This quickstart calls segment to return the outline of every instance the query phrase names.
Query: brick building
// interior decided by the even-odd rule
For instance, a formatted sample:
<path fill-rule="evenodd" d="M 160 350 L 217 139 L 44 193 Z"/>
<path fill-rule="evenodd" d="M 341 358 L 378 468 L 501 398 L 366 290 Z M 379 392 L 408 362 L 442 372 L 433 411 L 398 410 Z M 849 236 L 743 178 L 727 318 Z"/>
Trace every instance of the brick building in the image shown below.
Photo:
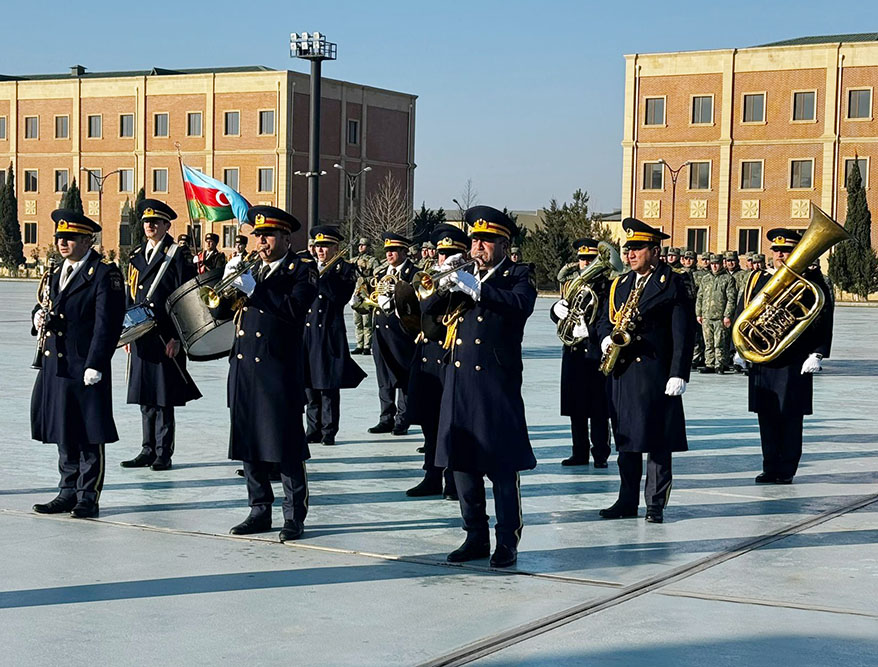
<path fill-rule="evenodd" d="M 229 184 L 253 203 L 267 203 L 287 209 L 304 222 L 307 218 L 307 182 L 294 171 L 307 171 L 309 112 L 309 76 L 296 72 L 255 67 L 91 73 L 77 65 L 66 75 L 0 76 L 0 165 L 13 164 L 26 257 L 52 242 L 53 226 L 49 216 L 74 176 L 80 185 L 85 212 L 103 223 L 102 245 L 109 250 L 125 243 L 130 231 L 120 221 L 122 208 L 144 186 L 147 196 L 166 200 L 180 215 L 172 232 L 182 233 L 188 219 L 175 143 L 179 142 L 185 163 Z M 390 171 L 412 199 L 414 167 L 414 132 L 416 96 L 324 78 L 321 120 L 321 168 L 327 172 L 320 182 L 320 219 L 333 222 L 346 218 L 348 195 L 344 177 L 332 164 L 340 163 L 350 172 L 369 166 L 373 169 L 360 178 L 355 209 Z M 235 224 L 203 224 L 196 231 L 218 233 L 228 248 L 236 230 Z M 100 198 L 98 183 L 81 169 L 86 168 L 106 177 Z"/>
<path fill-rule="evenodd" d="M 870 210 L 878 211 L 878 192 L 871 186 L 878 173 L 871 157 L 878 157 L 878 119 L 875 112 L 874 88 L 878 78 L 878 33 L 804 38 L 752 48 L 626 56 L 625 119 L 623 146 L 622 215 L 638 217 L 672 235 L 672 244 L 699 250 L 766 250 L 764 232 L 775 226 L 806 228 L 812 202 L 843 224 L 846 210 L 845 176 L 855 160 L 859 160 Z M 678 170 L 675 189 L 671 169 Z M 878 239 L 878 226 L 874 226 L 873 243 Z"/>

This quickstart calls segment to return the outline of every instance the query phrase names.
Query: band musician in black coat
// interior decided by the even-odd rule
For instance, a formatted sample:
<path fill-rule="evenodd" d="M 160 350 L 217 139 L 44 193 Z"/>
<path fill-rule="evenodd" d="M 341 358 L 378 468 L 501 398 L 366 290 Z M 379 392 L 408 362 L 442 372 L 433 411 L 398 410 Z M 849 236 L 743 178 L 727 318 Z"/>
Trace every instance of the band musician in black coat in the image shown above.
<path fill-rule="evenodd" d="M 310 238 L 314 242 L 319 274 L 317 296 L 307 312 L 304 337 L 305 350 L 306 421 L 306 437 L 309 443 L 321 442 L 325 445 L 334 445 L 339 428 L 340 408 L 340 389 L 356 388 L 367 374 L 351 358 L 347 340 L 344 316 L 344 309 L 355 289 L 357 277 L 355 267 L 338 256 L 341 234 L 336 226 L 314 226 L 310 232 Z"/>
<path fill-rule="evenodd" d="M 186 368 L 186 358 L 173 323 L 166 309 L 167 298 L 173 291 L 196 275 L 195 267 L 178 251 L 179 247 L 168 232 L 176 214 L 171 207 L 159 200 L 145 199 L 138 204 L 137 213 L 142 222 L 146 239 L 132 254 L 129 265 L 127 299 L 127 306 L 147 305 L 155 316 L 155 327 L 129 345 L 129 375 L 127 403 L 140 405 L 142 420 L 142 450 L 135 458 L 121 463 L 123 468 L 150 467 L 154 470 L 168 470 L 171 466 L 175 443 L 175 420 L 174 409 L 202 396 Z M 153 282 L 161 275 L 160 281 L 153 291 Z M 163 271 L 162 266 L 165 262 L 169 266 Z"/>
<path fill-rule="evenodd" d="M 685 278 L 659 259 L 660 243 L 667 235 L 636 219 L 628 218 L 622 222 L 627 238 L 623 247 L 632 270 L 614 279 L 597 326 L 602 350 L 605 354 L 611 344 L 610 335 L 639 293 L 639 303 L 633 310 L 629 329 L 630 343 L 623 347 L 608 379 L 609 406 L 621 480 L 619 498 L 611 507 L 601 510 L 602 518 L 613 519 L 637 516 L 643 467 L 643 453 L 647 453 L 647 468 L 644 492 L 647 508 L 646 521 L 661 524 L 672 486 L 671 452 L 688 450 L 682 399 L 689 378 L 695 334 L 694 305 Z"/>
<path fill-rule="evenodd" d="M 92 248 L 94 234 L 100 231 L 100 226 L 79 212 L 60 208 L 51 214 L 56 226 L 56 247 L 64 261 L 48 278 L 49 302 L 37 306 L 33 313 L 33 335 L 41 334 L 40 369 L 32 392 L 31 423 L 33 440 L 58 444 L 60 478 L 58 497 L 46 503 L 33 505 L 34 512 L 49 514 L 69 512 L 75 518 L 97 517 L 105 470 L 105 443 L 118 441 L 118 436 L 112 413 L 111 361 L 120 335 L 125 308 L 123 281 L 117 265 L 102 262 L 100 254 Z"/>

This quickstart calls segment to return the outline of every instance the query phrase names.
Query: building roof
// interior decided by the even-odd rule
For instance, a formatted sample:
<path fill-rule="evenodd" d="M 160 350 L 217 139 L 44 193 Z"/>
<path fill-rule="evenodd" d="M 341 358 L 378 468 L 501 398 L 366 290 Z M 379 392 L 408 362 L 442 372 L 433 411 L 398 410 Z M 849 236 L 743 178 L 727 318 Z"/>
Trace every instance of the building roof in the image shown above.
<path fill-rule="evenodd" d="M 103 72 L 88 72 L 84 66 L 76 65 L 71 67 L 69 72 L 64 74 L 7 75 L 0 73 L 0 81 L 56 80 L 61 80 L 75 78 L 90 79 L 174 75 L 222 73 L 261 72 L 277 70 L 261 65 L 232 67 L 193 68 L 181 69 L 173 69 L 154 67 L 149 70 L 142 70 Z"/>
<path fill-rule="evenodd" d="M 759 47 L 800 46 L 834 43 L 869 42 L 878 41 L 878 33 L 854 33 L 850 34 L 840 34 L 820 36 L 809 36 L 780 41 L 759 45 Z"/>

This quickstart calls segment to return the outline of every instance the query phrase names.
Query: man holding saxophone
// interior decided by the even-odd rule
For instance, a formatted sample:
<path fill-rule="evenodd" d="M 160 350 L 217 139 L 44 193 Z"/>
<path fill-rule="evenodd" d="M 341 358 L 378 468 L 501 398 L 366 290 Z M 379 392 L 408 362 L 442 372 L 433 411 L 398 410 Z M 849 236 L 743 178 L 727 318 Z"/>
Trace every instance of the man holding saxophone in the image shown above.
<path fill-rule="evenodd" d="M 669 236 L 636 219 L 628 218 L 621 222 L 627 238 L 623 247 L 632 270 L 614 279 L 598 325 L 602 351 L 601 369 L 608 374 L 609 411 L 617 450 L 621 482 L 618 500 L 599 514 L 606 519 L 637 517 L 639 501 L 639 486 L 643 471 L 643 453 L 647 454 L 645 493 L 648 523 L 661 523 L 672 485 L 671 453 L 688 449 L 682 400 L 689 377 L 694 343 L 694 307 L 684 276 L 659 260 L 660 242 Z"/>

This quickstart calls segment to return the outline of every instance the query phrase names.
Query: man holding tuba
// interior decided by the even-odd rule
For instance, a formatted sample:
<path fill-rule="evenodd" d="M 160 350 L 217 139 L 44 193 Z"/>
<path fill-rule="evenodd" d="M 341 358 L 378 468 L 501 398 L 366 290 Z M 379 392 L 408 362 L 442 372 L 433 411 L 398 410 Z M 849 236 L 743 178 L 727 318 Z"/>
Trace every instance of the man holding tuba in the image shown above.
<path fill-rule="evenodd" d="M 596 327 L 596 318 L 586 321 L 587 314 L 571 313 L 571 301 L 576 302 L 586 289 L 591 290 L 598 301 L 590 306 L 598 312 L 606 300 L 609 290 L 609 282 L 605 270 L 585 284 L 573 286 L 575 293 L 571 293 L 568 287 L 576 278 L 562 286 L 563 298 L 554 304 L 550 312 L 551 321 L 567 323 L 570 317 L 579 318 L 572 326 L 572 340 L 564 340 L 561 369 L 561 415 L 569 417 L 571 422 L 572 455 L 561 462 L 562 466 L 589 465 L 589 429 L 590 425 L 591 450 L 595 468 L 606 468 L 610 450 L 609 415 L 607 407 L 606 378 L 599 370 L 601 353 Z M 580 277 L 598 257 L 598 241 L 589 237 L 574 241 Z"/>
<path fill-rule="evenodd" d="M 773 360 L 753 363 L 750 368 L 748 385 L 749 411 L 757 413 L 763 457 L 763 471 L 754 479 L 757 484 L 790 484 L 795 476 L 802 451 L 803 416 L 812 414 L 813 374 L 822 371 L 821 360 L 830 354 L 833 320 L 833 299 L 820 270 L 809 266 L 798 273 L 824 295 L 825 301 L 815 318 L 799 336 L 791 341 L 781 343 L 782 351 Z M 736 315 L 736 330 L 741 324 L 741 315 L 781 266 L 787 263 L 793 250 L 802 239 L 800 233 L 792 229 L 776 228 L 767 233 L 775 270 L 760 270 L 761 262 L 754 262 L 754 269 L 749 275 Z M 736 352 L 735 363 L 744 366 L 744 359 Z"/>

